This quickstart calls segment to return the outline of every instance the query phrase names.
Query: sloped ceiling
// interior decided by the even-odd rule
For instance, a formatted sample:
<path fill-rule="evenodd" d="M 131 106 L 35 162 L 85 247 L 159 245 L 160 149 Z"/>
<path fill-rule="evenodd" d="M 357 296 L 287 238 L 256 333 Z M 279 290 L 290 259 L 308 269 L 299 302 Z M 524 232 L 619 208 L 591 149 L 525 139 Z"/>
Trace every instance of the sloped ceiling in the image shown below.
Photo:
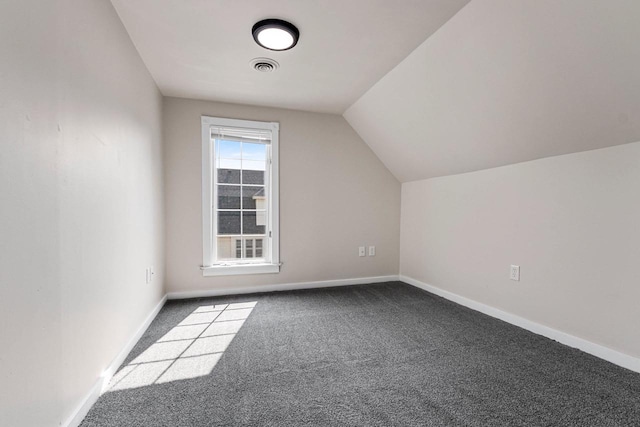
<path fill-rule="evenodd" d="M 114 7 L 163 95 L 190 98 L 341 114 L 368 89 L 464 6 L 468 0 L 160 0 L 111 0 Z M 282 52 L 269 51 L 257 45 L 252 38 L 251 27 L 265 17 L 287 19 L 298 27 L 301 34 L 300 41 L 294 49 Z M 258 73 L 249 64 L 255 57 L 269 57 L 279 62 L 281 68 L 271 73 Z"/>
<path fill-rule="evenodd" d="M 344 116 L 398 179 L 403 182 L 477 170 L 545 157 L 621 144 L 640 140 L 640 0 L 473 0 L 368 91 L 345 112 Z"/>

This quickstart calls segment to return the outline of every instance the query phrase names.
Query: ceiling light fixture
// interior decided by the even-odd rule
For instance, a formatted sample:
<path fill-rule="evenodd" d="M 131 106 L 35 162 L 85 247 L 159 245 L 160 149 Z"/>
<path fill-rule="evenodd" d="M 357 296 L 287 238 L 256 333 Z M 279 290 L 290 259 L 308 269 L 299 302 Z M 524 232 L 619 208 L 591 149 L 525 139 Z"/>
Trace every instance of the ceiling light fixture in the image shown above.
<path fill-rule="evenodd" d="M 258 22 L 252 27 L 252 34 L 255 41 L 261 46 L 267 49 L 277 51 L 282 51 L 290 49 L 297 44 L 299 37 L 299 31 L 294 25 L 286 21 L 278 19 L 266 19 Z"/>

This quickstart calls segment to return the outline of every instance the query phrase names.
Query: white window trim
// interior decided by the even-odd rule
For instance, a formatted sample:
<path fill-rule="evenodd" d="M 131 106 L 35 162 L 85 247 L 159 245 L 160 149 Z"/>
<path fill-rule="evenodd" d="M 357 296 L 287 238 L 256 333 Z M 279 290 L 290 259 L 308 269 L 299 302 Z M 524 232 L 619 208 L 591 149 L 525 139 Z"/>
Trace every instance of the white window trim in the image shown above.
<path fill-rule="evenodd" d="M 279 147 L 279 122 L 264 122 L 202 116 L 202 190 L 203 260 L 201 268 L 204 276 L 279 273 L 280 269 L 279 248 L 279 175 L 278 171 Z M 214 255 L 213 198 L 213 181 L 214 165 L 212 161 L 212 149 L 211 126 L 222 126 L 271 130 L 271 174 L 269 183 L 271 192 L 267 207 L 268 217 L 265 240 L 263 244 L 263 251 L 270 246 L 271 261 L 267 263 L 237 263 L 213 264 Z"/>

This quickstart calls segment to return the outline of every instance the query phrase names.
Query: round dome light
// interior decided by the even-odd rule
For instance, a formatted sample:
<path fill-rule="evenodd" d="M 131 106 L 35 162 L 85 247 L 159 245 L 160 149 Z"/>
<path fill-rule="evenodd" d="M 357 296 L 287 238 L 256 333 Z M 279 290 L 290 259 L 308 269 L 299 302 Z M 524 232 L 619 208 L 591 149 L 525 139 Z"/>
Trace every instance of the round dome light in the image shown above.
<path fill-rule="evenodd" d="M 299 37 L 299 31 L 292 23 L 278 19 L 265 19 L 255 24 L 252 29 L 252 34 L 255 41 L 261 46 L 267 49 L 277 51 L 289 50 L 297 44 Z"/>

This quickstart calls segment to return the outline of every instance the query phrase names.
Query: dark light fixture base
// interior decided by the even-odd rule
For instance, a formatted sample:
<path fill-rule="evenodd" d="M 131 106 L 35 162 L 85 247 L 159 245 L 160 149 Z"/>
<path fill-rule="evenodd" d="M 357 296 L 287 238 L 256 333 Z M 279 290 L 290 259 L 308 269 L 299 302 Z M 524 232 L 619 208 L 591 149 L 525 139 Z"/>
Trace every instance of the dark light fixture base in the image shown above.
<path fill-rule="evenodd" d="M 279 19 L 272 18 L 270 19 L 265 19 L 258 22 L 252 27 L 252 35 L 257 44 L 266 49 L 274 51 L 281 51 L 288 50 L 294 47 L 298 42 L 300 34 L 298 29 L 292 24 L 286 21 Z M 292 43 L 284 48 L 275 48 L 267 46 L 260 41 L 259 38 L 260 33 L 269 29 L 275 29 L 287 32 L 292 36 Z"/>

